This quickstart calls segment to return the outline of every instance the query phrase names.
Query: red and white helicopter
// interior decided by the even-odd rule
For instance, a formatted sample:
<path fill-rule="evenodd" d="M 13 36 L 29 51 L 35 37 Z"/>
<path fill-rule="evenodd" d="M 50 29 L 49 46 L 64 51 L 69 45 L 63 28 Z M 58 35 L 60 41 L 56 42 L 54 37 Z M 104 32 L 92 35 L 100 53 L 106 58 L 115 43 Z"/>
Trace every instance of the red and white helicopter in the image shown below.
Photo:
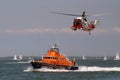
<path fill-rule="evenodd" d="M 92 21 L 88 21 L 87 18 L 89 16 L 98 16 L 105 15 L 107 14 L 103 14 L 91 15 L 87 15 L 86 16 L 85 11 L 81 14 L 83 15 L 71 14 L 64 13 L 56 12 L 50 12 L 52 13 L 64 15 L 73 16 L 77 16 L 77 18 L 74 18 L 73 24 L 71 28 L 71 29 L 75 31 L 80 30 L 86 31 L 89 32 L 89 36 L 91 33 L 91 31 L 95 29 L 97 22 L 99 22 L 99 20 L 95 19 L 97 20 Z"/>

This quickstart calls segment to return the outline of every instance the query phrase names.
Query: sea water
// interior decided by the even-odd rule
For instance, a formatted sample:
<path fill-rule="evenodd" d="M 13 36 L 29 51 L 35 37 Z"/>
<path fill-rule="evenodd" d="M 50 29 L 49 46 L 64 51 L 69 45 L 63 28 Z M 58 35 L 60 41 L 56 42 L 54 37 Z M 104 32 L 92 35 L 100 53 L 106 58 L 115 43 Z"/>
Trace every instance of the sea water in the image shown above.
<path fill-rule="evenodd" d="M 41 68 L 43 69 L 33 69 L 31 65 L 27 60 L 21 61 L 15 61 L 10 58 L 6 57 L 7 58 L 0 58 L 0 80 L 120 80 L 120 61 L 116 61 L 112 59 L 107 60 L 105 61 L 102 59 L 95 59 L 97 58 L 83 60 L 79 58 L 76 59 L 77 64 L 78 62 L 79 68 L 78 70 L 68 70 L 60 69 L 62 70 L 57 69 L 53 70 L 54 69 Z"/>

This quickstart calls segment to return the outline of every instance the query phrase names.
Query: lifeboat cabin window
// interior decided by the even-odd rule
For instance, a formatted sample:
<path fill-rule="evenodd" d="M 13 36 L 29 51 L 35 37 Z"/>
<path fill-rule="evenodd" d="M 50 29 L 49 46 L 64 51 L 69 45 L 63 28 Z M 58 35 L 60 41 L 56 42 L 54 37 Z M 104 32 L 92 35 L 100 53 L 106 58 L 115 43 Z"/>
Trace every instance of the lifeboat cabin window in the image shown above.
<path fill-rule="evenodd" d="M 53 59 L 58 60 L 58 58 L 54 57 L 44 57 L 44 59 Z"/>
<path fill-rule="evenodd" d="M 57 48 L 51 48 L 51 50 L 53 50 L 59 53 L 59 49 Z"/>

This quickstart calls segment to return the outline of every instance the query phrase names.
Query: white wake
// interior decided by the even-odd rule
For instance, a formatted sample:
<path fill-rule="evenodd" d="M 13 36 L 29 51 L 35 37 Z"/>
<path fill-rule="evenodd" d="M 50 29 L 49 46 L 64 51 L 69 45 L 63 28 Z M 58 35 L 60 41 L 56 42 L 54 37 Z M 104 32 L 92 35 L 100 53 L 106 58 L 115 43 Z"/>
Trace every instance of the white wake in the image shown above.
<path fill-rule="evenodd" d="M 36 69 L 31 68 L 33 67 L 28 67 L 28 68 L 23 71 L 25 72 L 35 72 L 33 71 L 38 72 L 96 72 L 101 71 L 106 72 L 115 71 L 120 72 L 120 67 L 102 67 L 94 66 L 90 67 L 84 66 L 79 66 L 79 69 L 77 70 L 72 70 L 58 69 L 50 69 L 46 68 Z"/>

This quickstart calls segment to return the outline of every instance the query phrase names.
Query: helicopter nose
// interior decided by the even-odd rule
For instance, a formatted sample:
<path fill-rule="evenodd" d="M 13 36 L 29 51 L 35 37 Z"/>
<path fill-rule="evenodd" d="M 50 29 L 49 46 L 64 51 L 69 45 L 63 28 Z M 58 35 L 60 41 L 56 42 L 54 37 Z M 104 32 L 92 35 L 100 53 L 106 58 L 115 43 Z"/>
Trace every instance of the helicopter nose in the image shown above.
<path fill-rule="evenodd" d="M 78 29 L 74 26 L 72 26 L 71 29 L 75 31 Z"/>

